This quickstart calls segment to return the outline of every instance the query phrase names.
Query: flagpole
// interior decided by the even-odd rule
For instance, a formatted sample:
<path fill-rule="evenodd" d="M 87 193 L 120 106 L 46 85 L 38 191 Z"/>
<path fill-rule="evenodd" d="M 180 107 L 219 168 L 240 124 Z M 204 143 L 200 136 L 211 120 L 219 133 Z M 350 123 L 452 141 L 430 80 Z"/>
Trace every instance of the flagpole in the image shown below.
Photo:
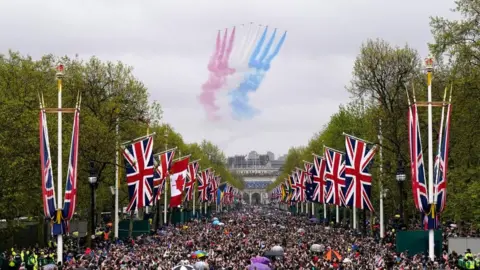
<path fill-rule="evenodd" d="M 116 166 L 115 167 L 115 203 L 114 212 L 115 210 L 114 217 L 114 237 L 117 239 L 119 236 L 119 227 L 118 229 L 119 221 L 119 213 L 118 215 L 119 209 L 119 166 L 119 119 L 117 116 L 116 121 L 116 145 L 115 162 Z"/>
<path fill-rule="evenodd" d="M 339 207 L 340 206 L 336 205 L 336 223 L 339 223 L 340 218 L 339 217 Z"/>
<path fill-rule="evenodd" d="M 327 218 L 327 211 L 326 207 L 327 207 L 326 203 L 323 203 L 323 217 L 325 221 Z"/>
<path fill-rule="evenodd" d="M 148 214 L 149 212 L 149 207 L 147 204 L 145 207 L 145 214 Z M 149 130 L 150 132 L 149 126 L 149 122 L 147 122 L 147 132 L 146 132 L 148 137 L 149 134 Z M 143 214 L 142 217 L 143 219 Z"/>
<path fill-rule="evenodd" d="M 195 185 L 196 179 L 194 179 L 195 182 L 193 183 L 192 187 L 193 191 L 192 189 L 193 195 L 193 215 L 194 219 L 196 219 L 195 210 L 195 196 L 196 198 L 195 193 L 196 193 L 195 189 Z"/>
<path fill-rule="evenodd" d="M 58 98 L 58 123 L 57 138 L 58 142 L 57 151 L 57 160 L 58 164 L 57 177 L 57 211 L 61 211 L 63 197 L 63 193 L 62 158 L 62 98 L 62 79 L 64 75 L 63 71 L 65 67 L 61 64 L 57 67 L 56 80 L 57 78 Z M 57 237 L 57 262 L 63 262 L 63 235 L 59 234 Z M 57 213 L 58 215 L 62 213 Z"/>
<path fill-rule="evenodd" d="M 315 212 L 314 207 L 315 209 L 314 205 L 315 207 L 314 202 L 312 202 L 311 205 L 311 213 L 314 218 L 315 216 Z"/>
<path fill-rule="evenodd" d="M 384 221 L 384 206 L 383 201 L 384 197 L 383 180 L 383 141 L 382 126 L 382 122 L 380 118 L 379 120 L 379 132 L 378 137 L 380 146 L 379 147 L 379 152 L 380 162 L 379 166 L 380 176 L 380 196 L 379 200 L 380 208 L 380 238 L 383 239 L 385 234 Z"/>
<path fill-rule="evenodd" d="M 427 100 L 428 104 L 428 201 L 430 205 L 430 211 L 433 219 L 435 217 L 434 193 L 433 165 L 433 147 L 432 112 L 432 79 L 433 63 L 433 59 L 430 57 L 426 59 L 427 78 L 428 88 Z M 429 256 L 432 261 L 434 260 L 434 229 L 430 227 L 429 232 Z"/>
<path fill-rule="evenodd" d="M 357 218 L 356 211 L 356 207 L 353 207 L 353 229 L 356 230 L 357 228 Z"/>
<path fill-rule="evenodd" d="M 167 222 L 167 196 L 168 186 L 168 181 L 167 181 L 169 177 L 167 176 L 165 176 L 164 187 L 164 223 L 166 226 Z M 168 129 L 166 125 L 165 127 L 165 131 L 164 135 L 165 139 L 165 151 L 169 150 L 168 149 Z M 167 174 L 168 176 L 168 171 Z"/>

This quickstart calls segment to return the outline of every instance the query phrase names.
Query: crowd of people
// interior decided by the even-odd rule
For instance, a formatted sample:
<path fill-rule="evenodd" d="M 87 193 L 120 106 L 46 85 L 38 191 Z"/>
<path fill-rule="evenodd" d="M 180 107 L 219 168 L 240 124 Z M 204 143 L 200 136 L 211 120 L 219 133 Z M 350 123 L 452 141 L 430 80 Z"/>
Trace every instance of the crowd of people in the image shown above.
<path fill-rule="evenodd" d="M 3 262 L 0 269 L 145 269 L 169 270 L 180 264 L 191 265 L 198 269 L 259 269 L 291 269 L 296 270 L 341 269 L 461 269 L 459 265 L 466 269 L 480 269 L 480 257 L 470 253 L 463 255 L 455 253 L 449 254 L 445 252 L 432 263 L 424 253 L 410 256 L 405 253 L 397 253 L 395 246 L 395 233 L 388 229 L 383 240 L 374 235 L 363 236 L 358 232 L 342 226 L 328 226 L 322 223 L 314 222 L 305 216 L 295 216 L 285 211 L 270 207 L 255 207 L 245 206 L 241 209 L 216 214 L 215 218 L 199 219 L 176 226 L 166 226 L 158 229 L 155 233 L 125 240 L 98 240 L 92 248 L 66 250 L 63 265 L 55 265 L 54 248 L 14 250 L 2 253 Z M 455 228 L 450 228 L 447 233 L 455 234 Z"/>

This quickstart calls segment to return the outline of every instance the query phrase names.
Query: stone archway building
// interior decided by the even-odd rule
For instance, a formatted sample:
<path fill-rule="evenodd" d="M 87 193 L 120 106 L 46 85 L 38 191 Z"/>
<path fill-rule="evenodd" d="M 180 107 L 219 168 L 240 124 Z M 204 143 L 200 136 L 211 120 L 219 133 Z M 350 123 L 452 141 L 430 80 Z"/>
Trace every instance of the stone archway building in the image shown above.
<path fill-rule="evenodd" d="M 242 197 L 246 204 L 250 204 L 257 203 L 264 204 L 268 203 L 268 195 L 266 191 L 267 186 L 272 183 L 281 172 L 284 162 L 284 158 L 275 159 L 273 152 L 267 152 L 267 154 L 259 154 L 255 151 L 251 151 L 248 155 L 238 155 L 228 158 L 228 166 L 231 172 L 242 175 L 245 182 L 245 186 Z"/>

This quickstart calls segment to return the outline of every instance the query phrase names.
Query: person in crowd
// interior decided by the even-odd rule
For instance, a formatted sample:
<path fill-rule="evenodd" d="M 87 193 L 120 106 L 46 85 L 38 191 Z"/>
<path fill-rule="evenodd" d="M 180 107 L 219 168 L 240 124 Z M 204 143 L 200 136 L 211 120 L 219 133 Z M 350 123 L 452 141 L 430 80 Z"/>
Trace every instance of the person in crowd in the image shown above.
<path fill-rule="evenodd" d="M 380 240 L 377 234 L 363 235 L 344 224 L 327 224 L 312 222 L 305 216 L 290 215 L 277 208 L 244 206 L 241 210 L 219 213 L 215 214 L 219 222 L 213 223 L 211 219 L 199 219 L 182 224 L 161 227 L 154 233 L 133 238 L 121 240 L 98 236 L 93 246 L 79 250 L 74 246 L 64 248 L 65 252 L 62 264 L 55 265 L 55 247 L 54 242 L 42 249 L 25 249 L 17 253 L 15 248 L 9 253 L 3 253 L 1 269 L 101 269 L 112 270 L 117 269 L 168 270 L 180 263 L 196 265 L 198 269 L 217 269 L 240 270 L 248 269 L 252 258 L 265 256 L 266 252 L 277 249 L 282 250 L 280 255 L 270 256 L 269 268 L 276 270 L 358 269 L 401 270 L 412 269 L 457 269 L 460 259 L 456 252 L 445 253 L 432 263 L 423 253 L 409 256 L 407 252 L 398 253 L 395 246 L 396 240 L 394 227 L 388 227 L 384 239 Z M 480 267 L 480 258 L 468 250 L 463 257 L 466 269 L 474 269 Z M 454 234 L 456 229 L 446 228 L 445 234 Z"/>

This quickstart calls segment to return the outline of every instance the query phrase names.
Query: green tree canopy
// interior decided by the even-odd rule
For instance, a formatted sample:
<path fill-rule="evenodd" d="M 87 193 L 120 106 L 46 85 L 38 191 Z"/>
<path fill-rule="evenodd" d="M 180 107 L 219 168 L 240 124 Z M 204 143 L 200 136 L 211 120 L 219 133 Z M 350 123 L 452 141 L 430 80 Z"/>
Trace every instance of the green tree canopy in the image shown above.
<path fill-rule="evenodd" d="M 65 67 L 65 77 L 63 81 L 63 107 L 74 107 L 78 94 L 82 97 L 80 120 L 80 135 L 78 173 L 78 198 L 77 213 L 81 216 L 86 216 L 90 205 L 88 180 L 89 168 L 89 161 L 94 161 L 98 174 L 97 207 L 99 211 L 110 211 L 113 204 L 113 198 L 109 187 L 115 185 L 115 156 L 117 149 L 116 141 L 123 142 L 154 132 L 154 153 L 163 151 L 167 148 L 176 147 L 182 155 L 191 155 L 192 160 L 200 159 L 201 168 L 212 167 L 224 180 L 239 188 L 243 188 L 241 177 L 230 174 L 225 167 L 225 155 L 217 146 L 207 140 L 199 143 L 185 143 L 181 135 L 168 124 L 162 123 L 162 108 L 159 102 L 149 103 L 148 90 L 141 81 L 132 75 L 132 68 L 119 62 L 105 62 L 93 57 L 87 60 L 73 59 L 47 55 L 38 60 L 11 51 L 6 55 L 0 55 L 0 165 L 0 199 L 0 219 L 11 220 L 16 217 L 25 216 L 43 216 L 41 196 L 40 168 L 38 151 L 39 147 L 39 103 L 38 94 L 43 93 L 46 107 L 57 107 L 57 91 L 55 79 L 55 67 L 61 61 Z M 63 139 L 62 143 L 64 176 L 66 175 L 73 116 L 65 113 L 62 122 Z M 56 114 L 48 114 L 48 122 L 55 184 L 56 180 L 57 119 Z M 121 184 L 120 203 L 124 206 L 128 203 L 127 187 L 124 181 L 123 161 L 120 156 L 120 174 Z M 119 128 L 118 136 L 116 132 L 117 123 Z"/>
<path fill-rule="evenodd" d="M 322 154 L 324 145 L 341 150 L 345 148 L 343 132 L 379 144 L 378 136 L 380 123 L 383 136 L 383 176 L 379 172 L 380 159 L 378 154 L 371 170 L 373 177 L 372 201 L 378 210 L 379 180 L 389 192 L 385 201 L 385 210 L 387 215 L 392 215 L 398 210 L 400 195 L 395 177 L 398 161 L 403 161 L 406 166 L 407 178 L 409 180 L 408 127 L 407 117 L 408 107 L 407 91 L 411 99 L 415 89 L 417 100 L 426 101 L 426 77 L 421 67 L 421 59 L 416 50 L 406 45 L 402 47 L 394 46 L 380 39 L 368 39 L 362 46 L 353 66 L 352 79 L 346 89 L 354 96 L 346 106 L 340 106 L 338 112 L 332 115 L 327 125 L 318 128 L 319 132 L 313 136 L 306 146 L 294 147 L 289 150 L 284 168 L 284 172 L 268 189 L 273 188 L 281 182 L 293 168 L 303 166 L 303 160 L 311 161 L 311 153 Z M 480 177 L 480 144 L 476 143 L 480 136 L 479 126 L 480 104 L 480 46 L 478 41 L 480 30 L 480 1 L 457 0 L 455 11 L 463 17 L 459 20 L 453 20 L 437 17 L 432 18 L 431 24 L 434 41 L 429 47 L 437 59 L 434 72 L 432 95 L 434 101 L 441 101 L 446 87 L 453 89 L 450 134 L 450 151 L 448 163 L 448 182 L 446 211 L 441 215 L 442 220 L 469 221 L 479 225 L 480 219 L 479 198 L 480 186 L 476 180 Z M 427 163 L 427 122 L 426 109 L 420 107 L 419 112 L 425 163 Z M 420 216 L 413 205 L 410 181 L 406 181 L 405 207 L 407 216 L 414 218 Z M 441 110 L 435 107 L 433 115 L 434 154 L 436 150 Z"/>

